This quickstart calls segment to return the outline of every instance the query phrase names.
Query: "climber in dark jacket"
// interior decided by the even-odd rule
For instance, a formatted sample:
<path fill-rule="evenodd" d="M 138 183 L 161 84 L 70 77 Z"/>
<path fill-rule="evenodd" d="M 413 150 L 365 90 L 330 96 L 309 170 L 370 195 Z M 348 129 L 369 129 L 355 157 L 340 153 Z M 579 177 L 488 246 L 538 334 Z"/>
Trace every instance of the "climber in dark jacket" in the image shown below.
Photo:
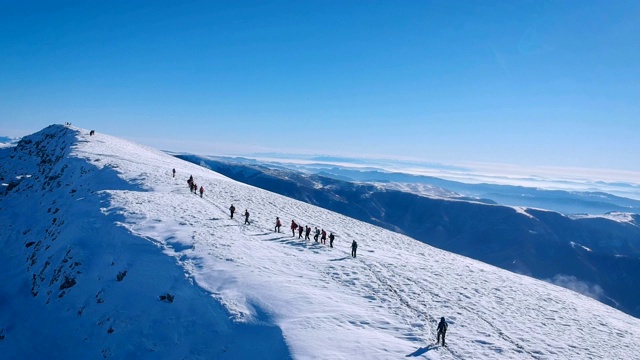
<path fill-rule="evenodd" d="M 444 317 L 442 317 L 437 327 L 437 345 L 440 341 L 440 337 L 442 336 L 442 346 L 445 346 L 445 337 L 448 325 L 447 324 Z"/>

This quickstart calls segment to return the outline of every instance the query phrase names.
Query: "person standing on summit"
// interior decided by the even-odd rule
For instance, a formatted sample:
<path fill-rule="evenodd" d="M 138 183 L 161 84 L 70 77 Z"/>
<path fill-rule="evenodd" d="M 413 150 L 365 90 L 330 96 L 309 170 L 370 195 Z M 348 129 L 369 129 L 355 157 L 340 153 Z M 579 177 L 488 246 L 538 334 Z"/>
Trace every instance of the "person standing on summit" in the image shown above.
<path fill-rule="evenodd" d="M 236 209 L 235 208 L 233 204 L 232 204 L 230 208 L 229 207 L 230 213 L 230 218 L 233 219 L 233 216 Z"/>
<path fill-rule="evenodd" d="M 356 241 L 357 240 L 353 240 L 351 247 L 351 255 L 354 259 L 356 256 L 356 254 L 358 245 Z"/>

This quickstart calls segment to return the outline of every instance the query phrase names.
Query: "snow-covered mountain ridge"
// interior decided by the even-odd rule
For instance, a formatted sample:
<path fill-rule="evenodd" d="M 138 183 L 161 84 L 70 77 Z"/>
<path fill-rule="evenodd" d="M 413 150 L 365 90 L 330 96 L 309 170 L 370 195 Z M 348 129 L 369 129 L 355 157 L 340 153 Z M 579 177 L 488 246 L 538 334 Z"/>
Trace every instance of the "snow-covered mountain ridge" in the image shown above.
<path fill-rule="evenodd" d="M 394 359 L 413 357 L 436 359 L 522 358 L 543 359 L 634 358 L 640 351 L 640 320 L 570 291 L 425 245 L 408 237 L 226 178 L 219 174 L 142 146 L 103 134 L 89 136 L 86 130 L 54 125 L 25 138 L 15 147 L 0 149 L 2 190 L 0 201 L 0 268 L 6 276 L 0 295 L 3 310 L 0 314 L 0 352 L 8 358 L 69 358 L 374 359 Z M 335 248 L 272 231 L 276 215 L 287 221 L 324 228 L 338 235 Z M 435 320 L 444 315 L 449 320 L 448 347 L 435 346 Z M 227 208 L 233 203 L 241 214 L 245 208 L 251 212 L 251 224 L 245 226 L 242 219 L 229 219 Z M 205 190 L 203 199 L 189 192 L 185 179 L 191 174 Z M 359 242 L 358 258 L 349 257 L 349 245 L 354 238 Z"/>

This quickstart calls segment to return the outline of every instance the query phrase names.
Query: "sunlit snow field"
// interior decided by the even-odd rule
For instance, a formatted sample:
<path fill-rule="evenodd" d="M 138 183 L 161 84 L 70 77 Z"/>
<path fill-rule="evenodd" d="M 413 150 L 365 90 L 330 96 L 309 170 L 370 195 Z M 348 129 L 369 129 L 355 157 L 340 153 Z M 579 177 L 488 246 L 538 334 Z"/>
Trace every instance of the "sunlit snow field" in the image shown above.
<path fill-rule="evenodd" d="M 122 342 L 113 342 L 108 355 L 123 357 L 133 354 L 142 357 L 173 358 L 172 346 L 161 346 L 162 352 L 146 352 L 124 346 L 128 338 L 140 343 L 154 334 L 140 330 L 158 322 L 155 306 L 164 306 L 182 309 L 166 331 L 193 334 L 172 339 L 183 357 L 225 357 L 218 351 L 207 351 L 207 332 L 226 322 L 248 325 L 234 330 L 226 345 L 216 342 L 210 346 L 229 346 L 227 358 L 364 359 L 398 359 L 408 357 L 436 359 L 629 359 L 640 355 L 640 321 L 577 293 L 428 246 L 413 239 L 229 179 L 216 173 L 165 154 L 160 151 L 100 133 L 90 137 L 87 130 L 61 127 L 45 128 L 72 143 L 72 152 L 61 162 L 72 168 L 66 173 L 81 177 L 80 166 L 92 175 L 73 179 L 99 191 L 92 193 L 101 215 L 92 218 L 85 235 L 92 238 L 74 245 L 96 258 L 106 251 L 116 258 L 126 257 L 129 264 L 138 263 L 138 255 L 158 278 L 174 272 L 176 264 L 185 275 L 167 286 L 176 297 L 172 304 L 158 300 L 159 291 L 149 296 L 120 292 L 116 295 L 149 310 L 149 316 L 139 316 L 118 333 Z M 0 205 L 13 207 L 11 219 L 3 215 L 1 233 L 11 234 L 9 223 L 22 224 L 16 217 L 25 216 L 38 201 L 12 192 Z M 333 247 L 291 236 L 290 222 L 322 228 L 337 235 Z M 0 344 L 0 350 L 18 356 L 25 350 L 10 341 L 13 336 L 29 336 L 29 327 L 16 325 L 13 335 L 5 324 L 16 322 L 20 315 L 0 315 L 0 326 L 7 337 Z M 279 328 L 286 348 L 251 348 L 252 341 L 268 332 Z M 55 312 L 86 300 L 74 297 L 82 288 L 71 288 L 63 299 L 53 299 Z M 120 238 L 116 251 L 109 244 L 112 240 L 101 230 L 115 225 L 135 236 Z M 443 315 L 449 323 L 446 348 L 435 344 L 437 322 Z M 59 206 L 74 209 L 82 199 L 61 193 L 41 195 L 56 198 Z M 130 282 L 129 286 L 149 286 L 159 279 L 136 277 L 132 269 L 122 283 Z M 186 179 L 191 175 L 205 190 L 203 197 L 190 193 Z M 357 258 L 350 257 L 350 244 L 355 239 L 359 245 Z M 273 232 L 276 216 L 283 220 L 282 233 Z M 113 318 L 126 317 L 130 314 L 111 307 Z M 60 318 L 41 310 L 43 321 Z M 250 212 L 250 225 L 243 224 L 245 208 Z M 115 185 L 113 173 L 130 186 Z M 232 220 L 228 214 L 231 203 L 238 209 Z M 47 307 L 38 297 L 31 306 Z M 178 317 L 203 313 L 184 322 Z M 5 173 L 25 172 L 17 165 Z M 218 310 L 202 311 L 203 302 Z M 140 240 L 153 246 L 140 245 Z"/>

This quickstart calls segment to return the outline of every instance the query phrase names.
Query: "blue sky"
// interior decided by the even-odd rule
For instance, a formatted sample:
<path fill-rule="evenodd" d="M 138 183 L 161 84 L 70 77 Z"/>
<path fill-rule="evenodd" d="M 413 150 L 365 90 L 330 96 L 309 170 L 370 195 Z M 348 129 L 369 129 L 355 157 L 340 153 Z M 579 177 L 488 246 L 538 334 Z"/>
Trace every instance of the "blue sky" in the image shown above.
<path fill-rule="evenodd" d="M 0 1 L 0 135 L 21 136 L 51 124 L 69 121 L 78 126 L 120 136 L 163 149 L 208 154 L 263 152 L 306 153 L 417 159 L 443 163 L 482 162 L 537 166 L 640 170 L 640 1 L 195 1 Z"/>

